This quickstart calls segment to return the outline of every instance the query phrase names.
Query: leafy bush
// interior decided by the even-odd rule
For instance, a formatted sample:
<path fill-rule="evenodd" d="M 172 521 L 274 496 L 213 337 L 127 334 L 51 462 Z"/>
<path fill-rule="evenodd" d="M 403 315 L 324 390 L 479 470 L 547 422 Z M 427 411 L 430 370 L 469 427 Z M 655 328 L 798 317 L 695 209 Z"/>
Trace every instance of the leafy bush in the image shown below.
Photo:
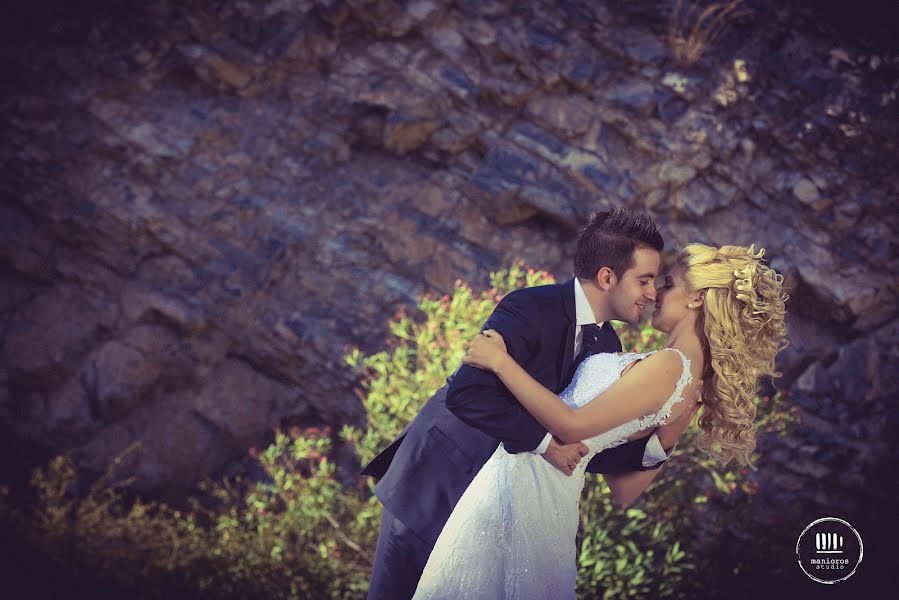
<path fill-rule="evenodd" d="M 192 563 L 204 555 L 204 540 L 195 535 L 191 520 L 183 518 L 180 512 L 163 503 L 143 501 L 139 498 L 129 499 L 125 492 L 130 480 L 111 483 L 116 468 L 126 455 L 137 446 L 132 446 L 113 461 L 106 473 L 94 482 L 82 498 L 78 498 L 79 479 L 75 463 L 69 455 L 56 456 L 45 468 L 34 471 L 30 484 L 38 494 L 27 523 L 29 537 L 32 543 L 46 555 L 75 572 L 88 571 L 101 580 L 127 584 L 135 580 L 156 581 L 164 574 Z"/>
<path fill-rule="evenodd" d="M 38 495 L 29 527 L 31 540 L 47 555 L 75 572 L 87 570 L 99 579 L 125 586 L 139 582 L 135 595 L 146 598 L 169 598 L 187 593 L 222 598 L 355 598 L 364 597 L 377 533 L 378 515 L 376 500 L 355 490 L 343 490 L 335 477 L 335 465 L 326 457 L 332 446 L 328 431 L 304 430 L 276 431 L 274 443 L 261 452 L 250 448 L 250 454 L 265 472 L 265 480 L 248 486 L 241 477 L 231 481 L 202 481 L 196 497 L 189 498 L 190 511 L 178 510 L 166 504 L 129 497 L 125 490 L 130 480 L 110 485 L 113 467 L 80 499 L 71 493 L 78 486 L 76 469 L 70 456 L 59 456 L 33 475 L 32 484 Z"/>
<path fill-rule="evenodd" d="M 242 479 L 202 482 L 187 511 L 132 497 L 126 491 L 129 481 L 111 483 L 120 458 L 79 498 L 75 465 L 68 456 L 61 456 L 33 474 L 32 485 L 38 493 L 27 524 L 33 541 L 47 554 L 113 582 L 136 584 L 135 596 L 164 598 L 184 593 L 222 598 L 363 598 L 368 586 L 380 518 L 380 505 L 373 494 L 373 480 L 360 480 L 355 487 L 341 487 L 329 456 L 334 440 L 328 430 L 290 428 L 286 432 L 276 429 L 274 443 L 260 452 L 250 448 L 250 457 L 264 472 L 263 480 L 252 483 Z M 684 575 L 697 567 L 689 549 L 689 531 L 695 508 L 711 496 L 755 492 L 745 472 L 717 471 L 691 447 L 689 429 L 668 465 L 634 506 L 625 510 L 614 507 L 603 479 L 589 476 L 581 505 L 583 543 L 579 561 L 578 593 L 581 598 L 670 597 L 683 585 Z M 550 274 L 518 265 L 491 276 L 491 289 L 478 293 L 459 281 L 452 295 L 422 298 L 415 314 L 398 313 L 391 323 L 387 350 L 368 356 L 352 349 L 345 360 L 363 376 L 359 397 L 367 415 L 364 429 L 344 425 L 336 438 L 352 447 L 363 465 L 398 435 L 461 360 L 464 342 L 475 336 L 501 296 L 516 288 L 552 282 Z M 625 349 L 641 351 L 662 346 L 665 337 L 645 326 L 619 328 Z M 779 402 L 760 401 L 760 431 L 785 430 L 790 418 Z"/>
<path fill-rule="evenodd" d="M 436 298 L 427 296 L 421 299 L 415 317 L 400 311 L 389 325 L 393 337 L 388 342 L 390 349 L 366 357 L 358 350 L 351 351 L 346 358 L 347 364 L 360 370 L 365 376 L 362 385 L 364 393 L 360 395 L 367 417 L 366 432 L 347 426 L 341 433 L 343 439 L 353 440 L 360 461 L 365 464 L 394 439 L 414 417 L 427 399 L 445 383 L 447 377 L 462 363 L 465 343 L 475 337 L 501 298 L 514 289 L 546 284 L 555 281 L 550 274 L 516 265 L 507 270 L 490 274 L 491 288 L 478 294 L 461 281 L 457 281 L 453 295 Z"/>
<path fill-rule="evenodd" d="M 689 572 L 695 572 L 704 561 L 689 551 L 695 538 L 695 519 L 706 518 L 701 506 L 714 496 L 741 496 L 733 504 L 745 507 L 758 488 L 756 481 L 750 478 L 748 469 L 722 469 L 691 443 L 699 430 L 694 421 L 678 441 L 677 447 L 663 469 L 634 504 L 624 510 L 613 506 L 609 489 L 602 477 L 589 475 L 580 504 L 583 543 L 579 557 L 578 597 L 583 599 L 634 598 L 660 598 L 684 596 L 697 582 L 686 577 Z M 778 393 L 773 398 L 765 397 L 755 399 L 760 434 L 770 432 L 785 436 L 796 417 L 795 408 L 788 407 Z M 665 347 L 666 335 L 652 329 L 647 322 L 637 327 L 617 326 L 625 351 L 643 352 Z M 725 519 L 737 523 L 744 513 L 733 509 Z"/>

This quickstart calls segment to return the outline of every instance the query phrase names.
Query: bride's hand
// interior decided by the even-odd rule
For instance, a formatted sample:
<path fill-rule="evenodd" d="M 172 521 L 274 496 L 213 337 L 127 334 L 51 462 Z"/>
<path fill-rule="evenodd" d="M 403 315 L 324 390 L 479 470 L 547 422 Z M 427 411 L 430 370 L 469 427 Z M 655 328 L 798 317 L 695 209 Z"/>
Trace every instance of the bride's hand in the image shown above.
<path fill-rule="evenodd" d="M 482 369 L 496 372 L 505 360 L 509 359 L 505 344 L 501 335 L 494 330 L 490 329 L 485 331 L 480 334 L 468 345 L 466 353 L 462 360 L 463 363 Z"/>

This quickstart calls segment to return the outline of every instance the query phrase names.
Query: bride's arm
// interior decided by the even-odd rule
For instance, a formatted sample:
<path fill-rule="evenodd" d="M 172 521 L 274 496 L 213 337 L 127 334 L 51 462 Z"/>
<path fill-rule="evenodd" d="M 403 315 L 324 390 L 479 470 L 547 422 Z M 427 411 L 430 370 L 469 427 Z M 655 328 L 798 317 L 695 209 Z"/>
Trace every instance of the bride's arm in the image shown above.
<path fill-rule="evenodd" d="M 473 341 L 464 362 L 493 371 L 532 416 L 551 432 L 567 444 L 586 439 L 658 410 L 671 395 L 683 368 L 680 358 L 675 352 L 658 352 L 629 369 L 619 380 L 592 402 L 576 410 L 568 406 L 555 394 L 544 387 L 519 366 L 505 351 L 499 351 L 495 332 L 489 331 Z"/>

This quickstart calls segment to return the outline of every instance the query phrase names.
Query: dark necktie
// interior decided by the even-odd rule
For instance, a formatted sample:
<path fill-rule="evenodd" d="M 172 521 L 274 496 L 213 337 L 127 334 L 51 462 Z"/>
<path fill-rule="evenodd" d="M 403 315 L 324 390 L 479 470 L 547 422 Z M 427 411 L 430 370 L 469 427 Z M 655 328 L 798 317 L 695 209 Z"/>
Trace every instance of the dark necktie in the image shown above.
<path fill-rule="evenodd" d="M 581 349 L 574 362 L 573 369 L 575 369 L 589 356 L 601 351 L 599 340 L 601 327 L 595 323 L 582 326 L 582 340 Z"/>

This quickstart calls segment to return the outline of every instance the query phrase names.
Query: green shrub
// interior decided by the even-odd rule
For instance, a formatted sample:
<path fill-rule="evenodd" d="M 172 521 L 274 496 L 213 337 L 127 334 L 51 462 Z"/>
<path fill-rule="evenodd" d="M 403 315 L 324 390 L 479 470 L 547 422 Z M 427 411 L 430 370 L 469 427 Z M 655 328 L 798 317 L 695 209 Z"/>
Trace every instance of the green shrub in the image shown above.
<path fill-rule="evenodd" d="M 76 466 L 70 455 L 57 456 L 44 467 L 33 472 L 30 485 L 36 492 L 35 504 L 27 510 L 26 532 L 31 543 L 51 559 L 76 573 L 87 572 L 101 580 L 127 585 L 137 581 L 159 582 L 183 567 L 193 564 L 205 554 L 205 541 L 200 530 L 195 529 L 191 520 L 166 504 L 130 497 L 125 490 L 130 483 L 130 478 L 114 484 L 110 481 L 122 459 L 137 446 L 133 445 L 113 461 L 106 473 L 94 482 L 81 498 L 75 493 L 80 484 Z"/>
<path fill-rule="evenodd" d="M 110 483 L 121 456 L 82 498 L 75 494 L 77 474 L 71 458 L 59 456 L 32 478 L 38 501 L 30 510 L 29 529 L 33 541 L 49 556 L 70 560 L 68 564 L 116 582 L 133 584 L 140 597 L 170 597 L 175 590 L 220 598 L 364 598 L 368 585 L 381 512 L 370 478 L 346 489 L 338 483 L 330 456 L 333 441 L 329 431 L 289 429 L 276 431 L 274 443 L 262 451 L 248 451 L 265 473 L 264 481 L 253 483 L 240 479 L 202 482 L 187 511 L 132 497 L 125 491 L 128 482 Z M 583 543 L 579 560 L 578 593 L 580 598 L 650 598 L 672 596 L 683 584 L 684 574 L 697 567 L 689 549 L 691 523 L 698 505 L 713 495 L 741 493 L 750 498 L 755 489 L 744 472 L 715 470 L 688 442 L 696 430 L 688 430 L 668 465 L 634 506 L 625 510 L 614 507 L 603 478 L 588 476 L 581 507 Z M 360 398 L 367 414 L 364 429 L 345 425 L 336 437 L 353 447 L 362 465 L 396 437 L 462 359 L 464 342 L 475 336 L 501 296 L 516 288 L 552 282 L 551 275 L 518 265 L 491 276 L 491 289 L 478 293 L 459 281 L 452 295 L 422 298 L 414 314 L 399 313 L 391 323 L 387 350 L 368 356 L 352 349 L 345 360 L 362 375 Z M 626 351 L 660 348 L 665 337 L 645 326 L 619 328 Z M 774 402 L 760 401 L 760 431 L 785 431 L 791 417 L 776 397 Z"/>
<path fill-rule="evenodd" d="M 389 325 L 392 337 L 388 342 L 390 349 L 365 357 L 357 350 L 351 351 L 346 358 L 347 364 L 358 369 L 364 375 L 361 398 L 367 417 L 366 431 L 347 426 L 341 433 L 343 439 L 352 439 L 361 462 L 365 464 L 394 439 L 414 417 L 427 399 L 445 383 L 447 376 L 461 364 L 465 343 L 476 336 L 502 296 L 515 289 L 554 282 L 550 274 L 516 265 L 509 269 L 490 275 L 491 288 L 477 294 L 466 284 L 457 281 L 453 295 L 437 298 L 426 296 L 420 300 L 417 314 L 413 317 L 401 311 Z"/>
<path fill-rule="evenodd" d="M 276 431 L 275 442 L 261 452 L 251 449 L 251 454 L 264 469 L 269 481 L 257 483 L 243 496 L 237 487 L 226 488 L 211 482 L 204 483 L 203 490 L 217 498 L 218 512 L 206 511 L 197 500 L 193 502 L 196 511 L 212 524 L 208 549 L 213 567 L 197 582 L 200 589 L 218 594 L 248 595 L 269 598 L 357 598 L 364 594 L 372 565 L 378 522 L 377 502 L 369 494 L 343 489 L 335 477 L 335 465 L 327 458 L 332 446 L 329 430 L 291 428 L 287 433 Z"/>
<path fill-rule="evenodd" d="M 678 446 L 663 469 L 634 504 L 625 509 L 614 507 L 609 489 L 602 477 L 589 474 L 580 505 L 583 543 L 579 557 L 578 597 L 584 599 L 682 597 L 694 582 L 687 578 L 687 573 L 696 571 L 701 561 L 689 551 L 695 535 L 694 519 L 706 517 L 700 507 L 713 496 L 739 495 L 745 508 L 757 491 L 757 485 L 746 468 L 721 468 L 691 443 L 699 431 L 694 421 L 678 441 Z M 796 418 L 795 408 L 786 406 L 781 394 L 755 399 L 759 432 L 785 435 Z M 664 347 L 667 336 L 643 323 L 636 327 L 618 324 L 616 328 L 626 351 L 644 352 Z M 745 513 L 734 509 L 724 519 L 738 523 Z"/>

